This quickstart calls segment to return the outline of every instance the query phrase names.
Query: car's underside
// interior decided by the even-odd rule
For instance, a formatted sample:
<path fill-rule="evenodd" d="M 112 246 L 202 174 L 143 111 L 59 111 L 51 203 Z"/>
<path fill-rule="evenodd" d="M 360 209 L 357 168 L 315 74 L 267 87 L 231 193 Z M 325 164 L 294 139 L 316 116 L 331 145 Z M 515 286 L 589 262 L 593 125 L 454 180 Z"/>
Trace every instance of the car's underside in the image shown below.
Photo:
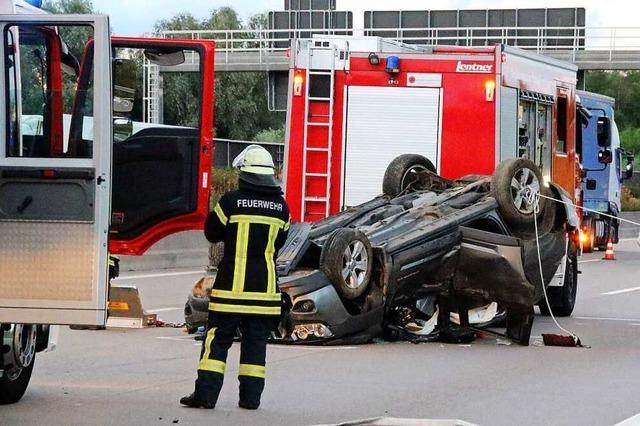
<path fill-rule="evenodd" d="M 446 180 L 427 170 L 416 173 L 412 186 L 396 197 L 384 195 L 314 224 L 300 224 L 292 229 L 287 245 L 281 250 L 278 262 L 281 290 L 291 302 L 291 308 L 281 326 L 279 338 L 294 342 L 325 342 L 366 341 L 382 332 L 387 339 L 434 340 L 459 341 L 469 339 L 474 328 L 506 324 L 506 336 L 524 344 L 528 343 L 534 305 L 543 297 L 543 286 L 548 284 L 558 270 L 567 249 L 567 230 L 564 209 L 550 203 L 537 216 L 539 229 L 538 244 L 535 238 L 535 225 L 527 220 L 507 222 L 503 217 L 499 203 L 493 195 L 491 177 L 471 176 L 455 181 Z M 354 286 L 365 287 L 359 294 L 344 290 Z M 541 278 L 537 243 L 540 247 L 543 283 Z"/>
<path fill-rule="evenodd" d="M 559 270 L 564 271 L 563 260 L 576 255 L 567 233 L 574 225 L 570 211 L 560 203 L 545 202 L 536 195 L 541 188 L 539 170 L 524 160 L 512 160 L 509 167 L 498 168 L 494 176 L 468 176 L 456 181 L 444 179 L 427 169 L 413 168 L 410 175 L 403 168 L 404 180 L 395 193 L 386 187 L 386 194 L 315 223 L 302 223 L 292 226 L 289 237 L 278 258 L 279 287 L 288 306 L 274 340 L 283 342 L 329 344 L 366 342 L 379 335 L 389 340 L 400 339 L 418 341 L 440 340 L 458 342 L 471 340 L 478 329 L 503 335 L 522 344 L 528 344 L 533 318 L 534 305 L 544 298 L 543 288 L 549 284 Z M 554 198 L 563 198 L 562 191 L 552 185 L 541 189 Z M 514 172 L 516 181 L 528 181 L 529 188 L 513 188 Z M 528 168 L 533 175 L 522 176 L 522 170 Z M 509 197 L 498 196 L 497 191 L 507 192 Z"/>

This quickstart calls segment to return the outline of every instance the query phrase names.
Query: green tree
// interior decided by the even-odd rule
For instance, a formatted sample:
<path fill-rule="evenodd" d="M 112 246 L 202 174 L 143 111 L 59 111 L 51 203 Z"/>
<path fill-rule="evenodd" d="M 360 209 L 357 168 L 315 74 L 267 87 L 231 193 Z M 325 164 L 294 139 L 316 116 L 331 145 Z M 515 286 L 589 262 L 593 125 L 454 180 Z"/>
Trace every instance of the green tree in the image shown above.
<path fill-rule="evenodd" d="M 250 140 L 259 132 L 265 129 L 282 127 L 284 120 L 284 114 L 269 112 L 267 102 L 267 74 L 258 72 L 216 72 L 215 105 L 216 136 L 222 138 Z M 245 27 L 235 10 L 229 7 L 214 8 L 209 15 L 200 20 L 188 13 L 182 13 L 156 23 L 155 32 L 182 30 L 216 30 L 259 29 L 267 23 L 264 15 L 258 15 L 249 19 L 249 24 Z M 171 114 L 170 109 L 178 104 L 172 103 L 188 96 L 193 96 L 193 89 L 197 81 L 197 76 L 192 73 L 172 73 L 168 79 L 165 75 L 164 86 L 165 114 Z M 243 41 L 236 41 L 234 46 L 238 48 Z M 219 34 L 214 33 L 211 38 L 221 38 Z M 218 46 L 225 47 L 219 43 Z"/>
<path fill-rule="evenodd" d="M 189 30 L 198 30 L 203 29 L 203 24 L 201 20 L 199 20 L 189 13 L 180 13 L 170 18 L 158 21 L 154 26 L 154 32 L 158 34 L 164 31 Z"/>
<path fill-rule="evenodd" d="M 259 142 L 265 142 L 280 143 L 284 144 L 285 134 L 285 129 L 283 125 L 282 127 L 275 129 L 270 128 L 263 130 L 259 132 L 254 136 L 253 140 Z"/>
<path fill-rule="evenodd" d="M 83 28 L 76 26 L 60 26 L 59 31 L 61 37 L 73 55 L 77 58 L 81 58 L 86 42 L 93 37 L 93 29 L 88 26 Z M 95 9 L 91 0 L 46 0 L 43 4 L 43 9 L 51 13 L 58 14 L 94 14 L 99 12 Z"/>
<path fill-rule="evenodd" d="M 212 10 L 210 16 L 202 24 L 203 28 L 215 30 L 217 29 L 224 30 L 238 30 L 242 28 L 242 22 L 234 9 L 230 7 L 227 6 Z"/>
<path fill-rule="evenodd" d="M 592 71 L 585 74 L 585 88 L 589 91 L 602 94 L 613 97 L 616 101 L 616 111 L 615 119 L 620 131 L 621 145 L 627 150 L 635 154 L 637 158 L 640 157 L 640 71 Z"/>

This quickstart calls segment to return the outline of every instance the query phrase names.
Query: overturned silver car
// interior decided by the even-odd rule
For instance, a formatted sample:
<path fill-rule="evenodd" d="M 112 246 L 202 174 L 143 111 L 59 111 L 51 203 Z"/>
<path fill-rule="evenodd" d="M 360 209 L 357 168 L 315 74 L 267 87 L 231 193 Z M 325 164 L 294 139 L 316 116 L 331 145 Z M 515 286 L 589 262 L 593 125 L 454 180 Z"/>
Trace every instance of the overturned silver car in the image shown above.
<path fill-rule="evenodd" d="M 380 335 L 389 340 L 403 339 L 417 341 L 439 340 L 455 342 L 469 341 L 478 329 L 504 327 L 503 335 L 524 345 L 528 344 L 536 304 L 543 300 L 546 287 L 552 312 L 559 315 L 570 315 L 574 305 L 577 287 L 577 247 L 575 235 L 579 219 L 571 206 L 536 196 L 539 192 L 556 200 L 569 201 L 565 192 L 554 184 L 544 187 L 539 170 L 530 160 L 518 159 L 501 162 L 493 176 L 467 176 L 457 180 L 444 179 L 436 174 L 430 162 L 422 156 L 407 154 L 395 159 L 387 168 L 381 196 L 318 222 L 292 225 L 289 237 L 278 258 L 279 287 L 288 306 L 273 340 L 291 343 L 360 343 Z M 549 313 L 546 302 L 539 307 L 544 315 Z"/>

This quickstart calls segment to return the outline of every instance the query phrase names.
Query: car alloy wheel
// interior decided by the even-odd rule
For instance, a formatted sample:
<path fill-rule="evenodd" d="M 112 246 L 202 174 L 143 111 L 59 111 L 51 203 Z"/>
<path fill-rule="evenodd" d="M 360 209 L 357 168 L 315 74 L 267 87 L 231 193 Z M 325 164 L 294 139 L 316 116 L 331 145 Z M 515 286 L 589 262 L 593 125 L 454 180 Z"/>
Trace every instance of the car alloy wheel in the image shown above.
<path fill-rule="evenodd" d="M 343 263 L 342 276 L 348 288 L 356 289 L 363 285 L 365 282 L 368 269 L 369 260 L 366 248 L 361 241 L 356 240 L 348 244 L 343 254 Z"/>
<path fill-rule="evenodd" d="M 514 205 L 517 210 L 524 214 L 530 214 L 534 211 L 536 200 L 536 196 L 540 190 L 540 183 L 535 173 L 527 167 L 524 167 L 516 172 L 511 180 L 511 193 Z"/>

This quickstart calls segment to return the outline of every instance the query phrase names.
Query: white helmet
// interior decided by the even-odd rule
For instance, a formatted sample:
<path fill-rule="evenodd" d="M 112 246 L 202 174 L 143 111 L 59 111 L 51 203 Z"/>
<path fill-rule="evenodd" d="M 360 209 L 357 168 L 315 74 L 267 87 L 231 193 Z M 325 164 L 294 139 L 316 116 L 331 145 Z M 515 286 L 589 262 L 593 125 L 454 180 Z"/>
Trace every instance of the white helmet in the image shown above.
<path fill-rule="evenodd" d="M 271 154 L 266 149 L 259 145 L 253 144 L 245 148 L 233 161 L 232 166 L 238 168 L 243 172 L 252 173 L 262 175 L 269 175 L 273 176 L 275 171 L 275 166 Z"/>

